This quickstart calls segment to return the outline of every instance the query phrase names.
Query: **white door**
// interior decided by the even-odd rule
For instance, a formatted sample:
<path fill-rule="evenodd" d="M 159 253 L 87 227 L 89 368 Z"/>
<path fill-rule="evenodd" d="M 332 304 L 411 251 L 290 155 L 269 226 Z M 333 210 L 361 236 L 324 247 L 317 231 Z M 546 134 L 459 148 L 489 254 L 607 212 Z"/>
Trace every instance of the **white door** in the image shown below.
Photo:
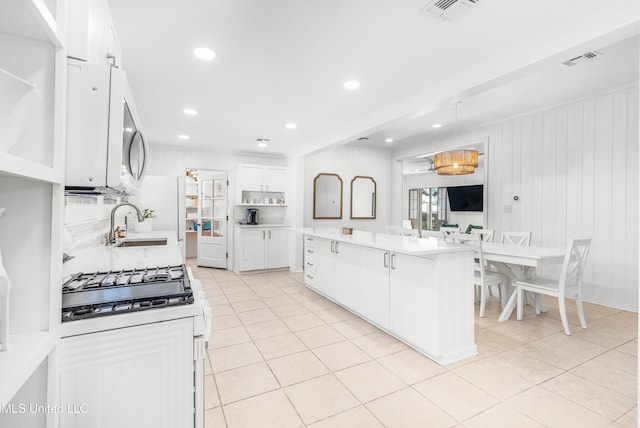
<path fill-rule="evenodd" d="M 266 229 L 242 229 L 242 237 L 243 257 L 241 270 L 246 271 L 264 269 L 265 265 Z"/>
<path fill-rule="evenodd" d="M 71 337 L 62 339 L 59 346 L 60 362 L 59 402 L 64 403 L 65 411 L 59 413 L 59 426 L 66 428 L 107 427 L 148 427 L 161 428 L 194 427 L 193 319 L 188 318 Z"/>
<path fill-rule="evenodd" d="M 267 243 L 268 247 L 267 258 L 267 268 L 279 268 L 289 266 L 288 253 L 288 249 L 289 231 L 285 229 L 270 229 L 266 231 L 267 235 Z"/>
<path fill-rule="evenodd" d="M 360 274 L 358 279 L 359 293 L 360 297 L 359 302 L 359 306 L 355 309 L 366 318 L 384 328 L 389 330 L 389 271 L 390 255 L 389 251 L 365 247 L 360 247 Z"/>
<path fill-rule="evenodd" d="M 358 246 L 336 241 L 334 245 L 335 260 L 334 271 L 334 288 L 332 297 L 347 307 L 354 309 L 358 306 L 358 271 L 359 273 L 358 261 L 359 256 Z"/>
<path fill-rule="evenodd" d="M 221 171 L 206 171 L 198 170 L 198 208 L 197 259 L 198 266 L 203 266 L 227 269 L 227 199 L 228 189 L 227 172 Z"/>
<path fill-rule="evenodd" d="M 264 169 L 260 167 L 252 167 L 246 166 L 242 167 L 241 174 L 241 191 L 265 191 L 264 186 Z"/>
<path fill-rule="evenodd" d="M 286 181 L 285 170 L 281 168 L 265 168 L 265 191 L 274 192 L 285 192 L 286 188 Z"/>

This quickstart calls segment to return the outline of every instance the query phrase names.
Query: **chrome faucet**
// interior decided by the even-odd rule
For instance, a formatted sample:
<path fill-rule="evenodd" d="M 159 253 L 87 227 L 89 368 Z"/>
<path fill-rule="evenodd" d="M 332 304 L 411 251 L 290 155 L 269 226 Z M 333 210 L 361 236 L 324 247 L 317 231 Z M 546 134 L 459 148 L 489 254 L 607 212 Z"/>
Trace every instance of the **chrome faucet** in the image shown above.
<path fill-rule="evenodd" d="M 132 207 L 136 210 L 139 223 L 145 220 L 143 215 L 141 211 L 135 205 L 128 203 L 120 203 L 113 207 L 111 211 L 110 220 L 110 228 L 108 237 L 107 244 L 108 245 L 116 243 L 116 234 L 114 230 L 114 221 L 115 213 L 118 208 L 122 206 L 126 206 L 127 205 Z"/>

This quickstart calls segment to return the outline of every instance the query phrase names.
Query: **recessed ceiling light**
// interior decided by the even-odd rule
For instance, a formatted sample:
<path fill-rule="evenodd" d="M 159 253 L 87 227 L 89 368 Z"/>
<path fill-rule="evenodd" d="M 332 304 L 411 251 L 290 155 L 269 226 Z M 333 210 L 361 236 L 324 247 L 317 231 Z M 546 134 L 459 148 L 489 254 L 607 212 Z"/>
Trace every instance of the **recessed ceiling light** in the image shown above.
<path fill-rule="evenodd" d="M 207 48 L 201 47 L 194 49 L 193 54 L 198 58 L 205 60 L 212 60 L 216 57 L 216 53 L 212 50 Z"/>
<path fill-rule="evenodd" d="M 432 128 L 438 128 L 442 127 L 442 124 L 438 123 L 436 123 L 432 125 Z"/>
<path fill-rule="evenodd" d="M 186 107 L 183 111 L 184 114 L 189 115 L 197 115 L 198 113 L 195 109 L 187 108 Z"/>
<path fill-rule="evenodd" d="M 184 140 L 189 140 L 190 138 L 189 136 L 185 134 L 182 134 L 178 136 L 179 139 Z"/>
<path fill-rule="evenodd" d="M 128 127 L 124 129 L 126 132 L 132 132 L 133 130 L 133 128 L 129 127 Z"/>
<path fill-rule="evenodd" d="M 288 123 L 284 126 L 288 129 L 295 129 L 297 128 L 297 124 L 293 123 Z"/>
<path fill-rule="evenodd" d="M 388 138 L 384 141 L 387 143 L 393 143 L 394 140 L 392 138 Z"/>
<path fill-rule="evenodd" d="M 343 86 L 345 89 L 352 90 L 356 89 L 360 87 L 360 82 L 353 80 L 349 81 L 344 82 Z"/>
<path fill-rule="evenodd" d="M 264 142 L 260 142 L 256 145 L 259 147 L 263 148 L 267 146 L 268 145 Z"/>

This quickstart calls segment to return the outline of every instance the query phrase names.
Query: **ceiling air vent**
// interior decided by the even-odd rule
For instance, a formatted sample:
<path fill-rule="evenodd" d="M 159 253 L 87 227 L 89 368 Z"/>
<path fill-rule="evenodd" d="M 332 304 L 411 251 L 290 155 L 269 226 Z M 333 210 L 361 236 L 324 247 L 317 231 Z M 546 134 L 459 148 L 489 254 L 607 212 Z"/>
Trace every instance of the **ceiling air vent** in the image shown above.
<path fill-rule="evenodd" d="M 567 66 L 573 66 L 583 62 L 597 58 L 597 57 L 602 55 L 603 54 L 597 51 L 591 51 L 577 57 L 571 59 L 561 63 Z"/>
<path fill-rule="evenodd" d="M 444 20 L 449 20 L 457 18 L 469 10 L 473 6 L 481 0 L 433 0 L 419 10 L 422 13 L 437 17 Z"/>

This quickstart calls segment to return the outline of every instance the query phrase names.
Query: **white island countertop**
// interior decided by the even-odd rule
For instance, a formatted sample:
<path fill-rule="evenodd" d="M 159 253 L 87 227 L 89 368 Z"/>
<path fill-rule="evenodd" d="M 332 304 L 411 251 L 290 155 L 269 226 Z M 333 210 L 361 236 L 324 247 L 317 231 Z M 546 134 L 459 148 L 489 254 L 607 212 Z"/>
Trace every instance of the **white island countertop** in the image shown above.
<path fill-rule="evenodd" d="M 321 238 L 390 251 L 398 253 L 422 257 L 427 257 L 438 254 L 460 252 L 471 252 L 475 250 L 473 246 L 448 242 L 443 242 L 435 238 L 423 238 L 393 235 L 388 234 L 354 230 L 352 234 L 343 234 L 341 228 L 303 228 L 296 231 L 308 236 Z"/>

